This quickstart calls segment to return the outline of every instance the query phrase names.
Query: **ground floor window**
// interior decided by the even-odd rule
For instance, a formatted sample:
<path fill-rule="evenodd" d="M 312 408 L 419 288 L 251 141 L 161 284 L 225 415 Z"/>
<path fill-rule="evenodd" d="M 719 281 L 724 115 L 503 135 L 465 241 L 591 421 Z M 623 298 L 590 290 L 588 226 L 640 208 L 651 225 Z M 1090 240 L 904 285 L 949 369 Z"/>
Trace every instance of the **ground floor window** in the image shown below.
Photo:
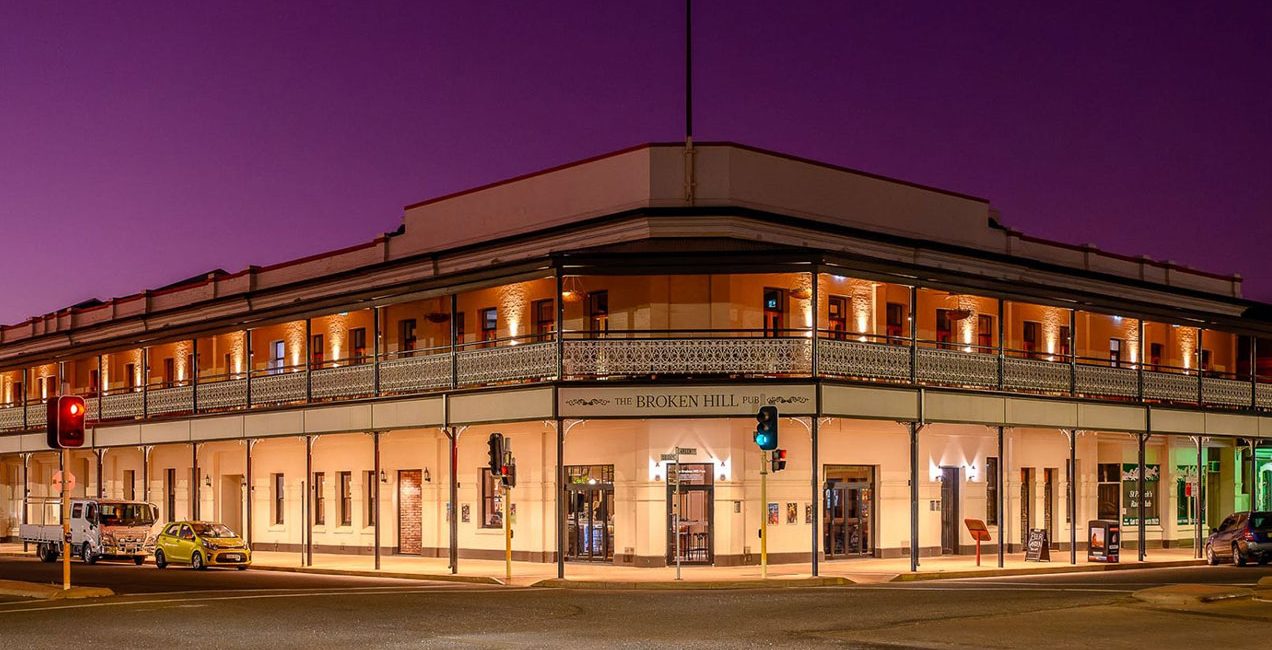
<path fill-rule="evenodd" d="M 481 528 L 502 528 L 503 524 L 502 513 L 502 489 L 500 481 L 485 467 L 478 469 L 481 476 L 482 492 L 482 511 Z"/>
<path fill-rule="evenodd" d="M 135 500 L 135 470 L 124 470 L 123 498 L 126 500 Z"/>
<path fill-rule="evenodd" d="M 1098 467 L 1097 480 L 1097 519 L 1115 521 L 1120 517 L 1121 509 L 1121 469 L 1119 463 L 1101 463 Z"/>
<path fill-rule="evenodd" d="M 271 490 L 272 515 L 271 520 L 274 525 L 280 525 L 284 523 L 285 502 L 284 499 L 285 492 L 284 475 L 280 473 L 276 473 L 272 475 Z"/>
<path fill-rule="evenodd" d="M 990 525 L 997 525 L 999 516 L 999 492 L 1000 488 L 999 461 L 998 457 L 988 457 L 986 461 L 986 515 L 985 524 Z"/>

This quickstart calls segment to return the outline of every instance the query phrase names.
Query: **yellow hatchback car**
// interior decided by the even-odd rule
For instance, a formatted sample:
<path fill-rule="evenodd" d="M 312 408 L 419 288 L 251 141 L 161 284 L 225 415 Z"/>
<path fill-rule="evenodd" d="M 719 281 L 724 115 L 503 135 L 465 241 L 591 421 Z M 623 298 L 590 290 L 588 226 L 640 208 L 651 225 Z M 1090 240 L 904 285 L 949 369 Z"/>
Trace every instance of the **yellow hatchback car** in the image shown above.
<path fill-rule="evenodd" d="M 251 551 L 239 536 L 223 524 L 198 521 L 181 521 L 167 524 L 157 538 L 154 554 L 155 566 L 161 569 L 172 563 L 188 563 L 193 569 L 201 570 L 211 566 L 233 566 L 239 570 L 246 570 L 251 564 Z"/>

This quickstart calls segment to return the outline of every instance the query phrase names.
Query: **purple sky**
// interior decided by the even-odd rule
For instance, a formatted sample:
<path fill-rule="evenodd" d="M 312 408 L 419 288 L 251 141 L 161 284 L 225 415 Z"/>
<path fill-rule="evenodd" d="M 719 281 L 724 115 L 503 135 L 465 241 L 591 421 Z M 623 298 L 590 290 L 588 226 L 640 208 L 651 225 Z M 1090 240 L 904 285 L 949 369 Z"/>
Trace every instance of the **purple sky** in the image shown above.
<path fill-rule="evenodd" d="M 621 147 L 682 137 L 682 3 L 678 0 L 639 2 L 376 2 L 341 3 L 6 2 L 0 13 L 0 323 L 14 323 L 92 297 L 109 298 L 163 285 L 219 267 L 233 271 L 359 243 L 398 226 L 404 204 Z M 696 0 L 696 139 L 737 141 L 989 198 L 1011 226 L 1034 235 L 1245 275 L 1247 297 L 1272 301 L 1272 219 L 1272 2 L 1090 4 L 1064 9 L 1036 3 L 892 3 Z M 57 241 L 74 259 L 55 262 L 49 246 Z"/>

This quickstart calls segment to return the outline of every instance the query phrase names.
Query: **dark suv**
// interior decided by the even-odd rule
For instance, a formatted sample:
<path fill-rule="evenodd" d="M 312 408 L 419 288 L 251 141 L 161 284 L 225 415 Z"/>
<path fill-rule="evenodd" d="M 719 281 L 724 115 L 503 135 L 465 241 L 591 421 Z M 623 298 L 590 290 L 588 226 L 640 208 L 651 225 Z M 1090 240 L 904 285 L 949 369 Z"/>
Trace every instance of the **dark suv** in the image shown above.
<path fill-rule="evenodd" d="M 1250 561 L 1256 561 L 1261 565 L 1266 565 L 1272 557 L 1272 512 L 1257 512 L 1253 511 L 1235 513 L 1225 518 L 1218 529 L 1211 529 L 1205 548 L 1208 564 L 1217 565 L 1222 557 L 1230 559 L 1239 566 L 1244 566 Z"/>

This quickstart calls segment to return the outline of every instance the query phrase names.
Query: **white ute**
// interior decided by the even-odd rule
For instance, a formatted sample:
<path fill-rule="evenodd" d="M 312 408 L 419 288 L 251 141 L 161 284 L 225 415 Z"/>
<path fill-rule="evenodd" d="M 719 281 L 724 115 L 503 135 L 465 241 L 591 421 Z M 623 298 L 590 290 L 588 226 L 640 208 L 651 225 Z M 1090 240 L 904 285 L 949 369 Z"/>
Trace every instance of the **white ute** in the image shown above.
<path fill-rule="evenodd" d="M 101 559 L 130 559 L 140 566 L 153 550 L 155 537 L 152 531 L 157 517 L 157 508 L 151 503 L 110 499 L 78 498 L 71 500 L 70 511 L 71 552 L 90 565 Z M 22 541 L 36 545 L 35 552 L 43 562 L 57 561 L 62 549 L 63 533 L 61 522 L 40 524 L 24 524 L 19 527 Z"/>

